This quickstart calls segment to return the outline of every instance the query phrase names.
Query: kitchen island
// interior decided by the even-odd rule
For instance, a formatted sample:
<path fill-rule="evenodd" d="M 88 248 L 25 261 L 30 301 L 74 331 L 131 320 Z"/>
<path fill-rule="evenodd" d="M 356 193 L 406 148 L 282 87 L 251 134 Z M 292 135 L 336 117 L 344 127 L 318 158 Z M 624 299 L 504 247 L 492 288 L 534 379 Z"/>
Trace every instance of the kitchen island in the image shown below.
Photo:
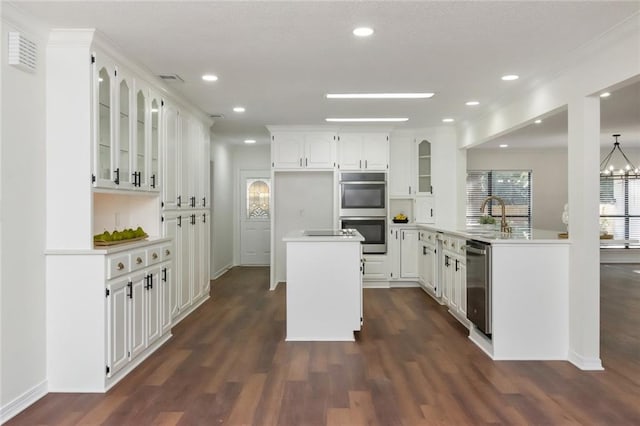
<path fill-rule="evenodd" d="M 489 269 L 491 332 L 489 336 L 482 333 L 476 325 L 471 324 L 469 338 L 495 360 L 570 360 L 569 345 L 569 254 L 570 240 L 558 238 L 558 232 L 532 229 L 515 229 L 510 233 L 478 227 L 462 229 L 450 229 L 432 226 L 418 225 L 418 229 L 425 229 L 436 241 L 441 241 L 446 251 L 446 240 L 450 245 L 453 239 L 463 250 L 468 240 L 476 240 L 490 245 L 490 265 Z M 462 291 L 467 291 L 466 277 L 461 278 L 465 280 Z"/>
<path fill-rule="evenodd" d="M 361 264 L 362 254 L 361 243 L 365 238 L 355 230 L 309 230 L 307 231 L 294 231 L 286 235 L 283 240 L 286 244 L 286 316 L 286 341 L 354 341 L 354 331 L 360 330 L 362 319 L 362 283 Z"/>

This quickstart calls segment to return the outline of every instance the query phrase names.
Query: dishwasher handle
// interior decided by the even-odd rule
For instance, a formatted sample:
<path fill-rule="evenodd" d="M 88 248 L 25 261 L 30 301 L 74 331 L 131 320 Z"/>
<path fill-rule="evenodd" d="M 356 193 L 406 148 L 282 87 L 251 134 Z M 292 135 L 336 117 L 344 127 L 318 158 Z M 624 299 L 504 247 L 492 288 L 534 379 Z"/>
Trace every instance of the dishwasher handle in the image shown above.
<path fill-rule="evenodd" d="M 486 255 L 486 250 L 482 250 L 477 248 L 473 246 L 466 245 L 465 248 L 466 252 L 480 255 Z"/>

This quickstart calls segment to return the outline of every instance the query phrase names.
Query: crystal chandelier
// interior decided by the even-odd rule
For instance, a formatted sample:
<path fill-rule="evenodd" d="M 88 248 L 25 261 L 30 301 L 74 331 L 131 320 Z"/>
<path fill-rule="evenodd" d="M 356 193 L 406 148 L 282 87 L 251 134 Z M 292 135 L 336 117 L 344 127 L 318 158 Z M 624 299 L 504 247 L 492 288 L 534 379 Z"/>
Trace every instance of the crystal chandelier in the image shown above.
<path fill-rule="evenodd" d="M 627 157 L 620 147 L 620 143 L 617 141 L 621 134 L 614 134 L 612 135 L 615 139 L 614 145 L 612 149 L 602 161 L 600 165 L 600 173 L 601 177 L 622 177 L 630 175 L 638 176 L 639 170 Z M 624 160 L 617 163 L 611 162 L 613 156 L 616 150 L 620 153 Z M 618 160 L 622 160 L 619 157 Z"/>

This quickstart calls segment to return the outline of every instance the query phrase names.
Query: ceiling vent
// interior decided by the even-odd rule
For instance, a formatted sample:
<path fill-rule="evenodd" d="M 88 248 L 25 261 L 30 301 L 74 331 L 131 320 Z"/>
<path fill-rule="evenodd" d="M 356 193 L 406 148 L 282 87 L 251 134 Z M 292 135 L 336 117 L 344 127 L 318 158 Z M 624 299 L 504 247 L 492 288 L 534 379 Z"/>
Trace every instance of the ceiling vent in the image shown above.
<path fill-rule="evenodd" d="M 35 73 L 36 67 L 36 44 L 18 32 L 8 32 L 9 39 L 8 58 L 8 63 L 24 71 Z"/>
<path fill-rule="evenodd" d="M 209 114 L 209 117 L 212 118 L 224 118 L 224 114 L 219 113 L 215 113 L 213 114 Z"/>
<path fill-rule="evenodd" d="M 184 83 L 184 81 L 179 75 L 175 74 L 162 74 L 158 76 L 163 80 L 170 82 L 177 82 Z"/>

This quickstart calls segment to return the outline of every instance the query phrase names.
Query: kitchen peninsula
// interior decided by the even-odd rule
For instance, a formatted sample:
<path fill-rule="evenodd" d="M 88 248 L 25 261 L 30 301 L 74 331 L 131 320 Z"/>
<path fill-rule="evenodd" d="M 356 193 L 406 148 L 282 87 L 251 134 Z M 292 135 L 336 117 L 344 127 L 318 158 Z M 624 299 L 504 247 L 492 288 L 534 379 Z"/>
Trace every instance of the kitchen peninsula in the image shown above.
<path fill-rule="evenodd" d="M 357 230 L 340 229 L 338 230 L 318 230 L 294 231 L 286 235 L 283 240 L 286 244 L 286 261 L 287 265 L 286 300 L 287 318 L 286 341 L 354 341 L 354 331 L 360 330 L 362 318 L 362 285 L 361 262 L 362 254 L 361 243 L 365 239 Z"/>

